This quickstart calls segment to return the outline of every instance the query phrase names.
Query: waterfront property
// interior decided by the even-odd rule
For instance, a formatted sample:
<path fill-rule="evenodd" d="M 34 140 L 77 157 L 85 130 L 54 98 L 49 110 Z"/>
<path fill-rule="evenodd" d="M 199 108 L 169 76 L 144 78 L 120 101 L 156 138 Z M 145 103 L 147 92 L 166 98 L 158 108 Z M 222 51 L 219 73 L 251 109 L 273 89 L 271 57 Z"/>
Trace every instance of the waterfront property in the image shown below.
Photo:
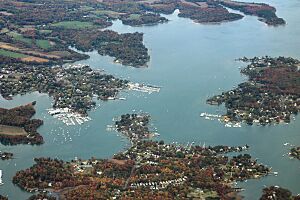
<path fill-rule="evenodd" d="M 69 162 L 65 162 L 61 160 L 46 158 L 35 159 L 36 164 L 28 169 L 17 172 L 13 179 L 14 184 L 28 191 L 49 190 L 59 193 L 60 197 L 66 199 L 75 199 L 73 198 L 85 199 L 89 198 L 96 199 L 122 198 L 131 199 L 138 199 L 140 198 L 151 199 L 159 198 L 170 199 L 178 198 L 183 199 L 188 199 L 193 196 L 212 198 L 212 197 L 225 199 L 231 196 L 236 196 L 239 189 L 233 186 L 234 181 L 239 181 L 256 178 L 268 175 L 270 169 L 254 160 L 253 160 L 249 154 L 242 154 L 231 158 L 224 155 L 223 148 L 225 152 L 235 151 L 237 148 L 218 146 L 215 151 L 213 147 L 188 146 L 188 148 L 178 145 L 166 144 L 162 141 L 158 142 L 150 141 L 136 141 L 131 148 L 124 152 L 117 154 L 111 159 L 97 159 L 81 160 L 77 158 Z"/>
<path fill-rule="evenodd" d="M 92 70 L 89 66 L 79 65 L 72 65 L 64 67 L 60 66 L 49 67 L 45 66 L 34 66 L 23 64 L 15 65 L 11 66 L 3 63 L 0 72 L 0 92 L 3 97 L 10 100 L 14 95 L 27 93 L 37 91 L 42 93 L 46 93 L 53 97 L 54 101 L 53 106 L 54 109 L 62 109 L 56 114 L 63 113 L 76 113 L 82 117 L 87 116 L 87 111 L 94 108 L 96 102 L 92 99 L 95 97 L 102 100 L 108 100 L 109 98 L 116 97 L 120 90 L 127 88 L 128 81 L 115 78 L 111 75 L 107 75 L 100 71 Z M 74 115 L 78 122 L 88 119 L 86 118 L 80 119 Z M 55 112 L 54 110 L 49 113 Z"/>
<path fill-rule="evenodd" d="M 243 58 L 239 60 L 246 62 L 251 62 L 241 72 L 249 77 L 249 81 L 239 84 L 237 88 L 212 97 L 207 100 L 207 104 L 218 105 L 224 103 L 227 110 L 227 113 L 222 116 L 221 120 L 226 123 L 246 122 L 247 124 L 251 125 L 255 123 L 263 125 L 283 122 L 290 123 L 292 115 L 296 115 L 300 109 L 300 73 L 299 69 L 300 61 L 292 58 L 287 58 L 283 57 L 273 58 L 267 56 L 265 57 L 255 57 L 251 59 Z"/>
<path fill-rule="evenodd" d="M 123 134 L 130 139 L 130 141 L 134 142 L 138 141 L 142 139 L 148 139 L 158 134 L 151 131 L 149 129 L 150 116 L 146 114 L 123 114 L 125 115 L 121 115 L 120 119 L 115 122 L 115 126 L 117 131 Z"/>
<path fill-rule="evenodd" d="M 149 138 L 150 132 L 148 128 L 150 119 L 150 115 L 134 114 L 121 115 L 121 119 L 116 121 L 116 130 L 124 134 L 132 142 L 132 146 L 128 150 L 114 155 L 112 159 L 98 159 L 94 158 L 87 160 L 83 160 L 76 158 L 70 162 L 65 162 L 61 160 L 48 158 L 36 158 L 33 166 L 28 169 L 17 172 L 13 179 L 13 183 L 28 191 L 49 190 L 58 192 L 61 198 L 70 200 L 75 198 L 84 199 L 90 198 L 95 199 L 125 198 L 130 199 L 137 199 L 141 198 L 150 199 L 155 199 L 159 198 L 170 199 L 178 198 L 183 199 L 189 199 L 190 197 L 209 198 L 215 197 L 225 199 L 231 196 L 236 196 L 240 189 L 233 186 L 234 181 L 243 181 L 249 179 L 255 179 L 270 174 L 270 169 L 251 158 L 250 154 L 241 154 L 231 157 L 224 155 L 230 152 L 239 152 L 247 150 L 250 146 L 246 145 L 241 147 L 232 147 L 220 145 L 213 147 L 203 147 L 192 144 L 185 146 L 174 144 L 165 144 L 164 141 L 158 141 L 144 140 Z M 36 173 L 41 169 L 43 173 Z"/>
<path fill-rule="evenodd" d="M 276 200 L 274 199 L 279 200 L 298 200 L 300 199 L 300 195 L 298 194 L 297 196 L 293 196 L 291 192 L 287 189 L 277 186 L 271 186 L 263 189 L 263 193 L 260 199 L 261 200 Z"/>
<path fill-rule="evenodd" d="M 105 134 L 102 125 L 110 123 L 104 120 L 103 110 L 107 113 L 107 117 L 117 116 L 121 113 L 126 113 L 133 108 L 143 109 L 155 114 L 155 118 L 166 120 L 159 124 L 160 128 L 169 132 L 165 137 L 169 141 L 175 140 L 182 143 L 193 140 L 214 144 L 222 143 L 234 145 L 243 144 L 249 141 L 255 150 L 255 156 L 279 170 L 280 176 L 273 178 L 264 178 L 260 181 L 251 182 L 243 185 L 246 189 L 246 198 L 256 199 L 263 184 L 268 183 L 275 184 L 284 180 L 296 195 L 299 179 L 295 175 L 299 168 L 296 161 L 287 161 L 289 171 L 282 163 L 281 156 L 272 157 L 268 154 L 281 152 L 281 147 L 271 148 L 277 143 L 281 144 L 289 138 L 295 139 L 299 137 L 293 133 L 299 129 L 298 122 L 291 126 L 270 127 L 266 128 L 260 127 L 244 127 L 240 129 L 223 129 L 217 124 L 197 119 L 193 120 L 204 110 L 208 112 L 203 104 L 203 99 L 208 94 L 212 94 L 219 86 L 226 89 L 237 83 L 240 79 L 235 69 L 228 69 L 228 62 L 241 54 L 239 49 L 243 49 L 243 55 L 263 54 L 267 52 L 271 55 L 280 55 L 286 54 L 296 56 L 298 51 L 297 40 L 299 19 L 297 10 L 298 2 L 294 0 L 288 1 L 280 1 L 274 0 L 281 16 L 286 18 L 289 25 L 275 29 L 268 28 L 262 23 L 256 21 L 256 17 L 244 17 L 244 20 L 220 25 L 200 25 L 192 23 L 187 19 L 178 19 L 173 16 L 171 23 L 151 28 L 138 28 L 133 30 L 145 32 L 145 45 L 152 50 L 151 55 L 154 59 L 149 64 L 151 68 L 136 73 L 119 66 L 120 70 L 110 66 L 110 62 L 100 62 L 106 59 L 97 55 L 87 62 L 93 63 L 95 67 L 99 66 L 106 67 L 106 71 L 126 77 L 130 76 L 133 80 L 142 82 L 146 80 L 162 86 L 166 89 L 161 94 L 148 97 L 147 101 L 143 98 L 136 99 L 128 94 L 128 102 L 121 102 L 119 107 L 113 106 L 102 106 L 109 109 L 97 110 L 94 114 L 98 120 L 91 123 L 92 130 L 84 130 L 81 138 L 74 140 L 71 145 L 59 145 L 49 144 L 46 148 L 25 146 L 21 148 L 18 161 L 23 165 L 30 166 L 33 159 L 26 159 L 34 153 L 30 150 L 35 148 L 36 156 L 43 156 L 48 155 L 52 157 L 59 155 L 64 158 L 69 158 L 75 155 L 81 155 L 85 158 L 95 153 L 100 157 L 106 157 L 118 151 L 117 147 L 124 145 L 117 140 L 107 140 L 107 137 L 116 138 L 110 134 Z M 25 199 L 26 194 L 11 184 L 5 184 L 2 194 L 8 194 L 11 199 Z M 6 177 L 9 183 L 15 171 L 14 167 L 4 165 Z M 41 132 L 45 133 L 56 125 L 50 125 L 42 128 Z M 120 31 L 132 31 L 131 27 L 122 27 Z M 192 197 L 197 198 L 195 192 L 202 193 L 200 189 L 192 193 Z M 253 130 L 251 134 L 239 134 L 248 133 L 249 129 Z M 42 99 L 39 104 L 47 104 Z M 209 78 L 216 76 L 215 81 Z M 181 44 L 182 37 L 186 38 Z M 111 102 L 105 105 L 114 105 Z M 47 29 L 40 32 L 46 33 Z M 39 96 L 36 92 L 33 96 Z"/>

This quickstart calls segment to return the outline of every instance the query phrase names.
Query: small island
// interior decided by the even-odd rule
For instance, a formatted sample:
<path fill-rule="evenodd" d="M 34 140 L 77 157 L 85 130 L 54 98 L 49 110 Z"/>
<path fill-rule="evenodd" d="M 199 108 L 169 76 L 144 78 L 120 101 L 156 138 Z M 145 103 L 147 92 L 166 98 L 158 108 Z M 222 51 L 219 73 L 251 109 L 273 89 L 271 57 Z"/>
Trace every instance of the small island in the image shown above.
<path fill-rule="evenodd" d="M 11 145 L 24 144 L 39 145 L 43 143 L 43 137 L 37 132 L 37 128 L 43 124 L 43 121 L 39 119 L 31 119 L 35 112 L 34 106 L 35 102 L 29 104 L 10 109 L 0 108 L 0 142 L 4 145 Z"/>
<path fill-rule="evenodd" d="M 299 195 L 295 196 L 292 195 L 292 191 L 291 193 L 288 189 L 282 188 L 278 186 L 271 186 L 263 189 L 263 193 L 260 199 L 261 200 L 299 200 L 300 198 L 300 196 Z"/>
<path fill-rule="evenodd" d="M 212 97 L 207 100 L 207 103 L 213 105 L 219 105 L 224 103 L 227 110 L 227 113 L 222 116 L 221 121 L 228 122 L 245 122 L 250 125 L 254 123 L 263 125 L 282 122 L 289 123 L 291 120 L 291 115 L 296 115 L 300 109 L 300 63 L 297 59 L 282 57 L 274 58 L 266 56 L 266 57 L 243 58 L 239 60 L 245 62 L 251 62 L 245 68 L 241 70 L 241 73 L 249 77 L 249 81 L 239 84 L 237 88 Z"/>
<path fill-rule="evenodd" d="M 92 158 L 88 160 L 83 160 L 76 158 L 68 162 L 56 159 L 46 158 L 36 158 L 33 166 L 28 169 L 17 172 L 13 179 L 13 183 L 27 191 L 33 192 L 46 190 L 57 194 L 63 199 L 108 199 L 112 198 L 121 199 L 139 199 L 143 198 L 148 199 L 172 199 L 176 198 L 183 199 L 221 198 L 224 199 L 236 197 L 242 189 L 235 187 L 234 182 L 259 178 L 267 175 L 271 172 L 269 168 L 259 163 L 248 154 L 241 154 L 231 157 L 226 156 L 224 153 L 245 151 L 249 148 L 247 145 L 240 147 L 219 146 L 211 147 L 199 146 L 191 144 L 185 146 L 177 144 L 165 144 L 164 141 L 154 141 L 147 139 L 148 134 L 150 131 L 146 128 L 149 123 L 150 115 L 130 114 L 122 115 L 120 120 L 116 121 L 117 129 L 132 141 L 132 146 L 127 150 L 114 155 L 111 159 L 100 159 Z M 137 131 L 137 135 L 132 133 Z"/>
<path fill-rule="evenodd" d="M 290 150 L 289 155 L 290 156 L 293 158 L 295 158 L 299 160 L 300 160 L 300 147 L 298 146 L 299 147 L 295 147 Z"/>
<path fill-rule="evenodd" d="M 136 141 L 144 139 L 148 139 L 159 134 L 150 131 L 149 129 L 150 115 L 146 114 L 124 114 L 126 115 L 121 115 L 121 118 L 115 122 L 116 130 L 121 133 L 123 134 L 132 141 Z"/>
<path fill-rule="evenodd" d="M 9 152 L 4 152 L 0 151 L 0 156 L 1 160 L 8 160 L 13 158 L 13 153 Z"/>

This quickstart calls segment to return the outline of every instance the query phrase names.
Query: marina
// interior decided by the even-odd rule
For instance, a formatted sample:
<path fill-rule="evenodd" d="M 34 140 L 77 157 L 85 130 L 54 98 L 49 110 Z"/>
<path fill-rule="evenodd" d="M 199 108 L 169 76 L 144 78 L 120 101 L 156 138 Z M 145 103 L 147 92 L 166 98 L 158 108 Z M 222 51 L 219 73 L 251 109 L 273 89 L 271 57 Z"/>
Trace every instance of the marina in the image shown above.
<path fill-rule="evenodd" d="M 224 126 L 229 128 L 233 127 L 234 128 L 241 128 L 241 123 L 237 122 L 236 123 L 232 122 L 227 122 Z"/>
<path fill-rule="evenodd" d="M 48 113 L 55 118 L 56 118 L 61 121 L 68 126 L 71 126 L 80 125 L 91 120 L 92 119 L 88 116 L 85 116 L 82 114 L 74 112 L 71 111 L 73 110 L 66 108 L 54 109 L 50 108 L 52 109 L 48 109 Z"/>
<path fill-rule="evenodd" d="M 137 91 L 152 94 L 150 93 L 156 92 L 160 92 L 160 87 L 147 85 L 143 84 L 135 83 L 128 83 L 129 90 Z"/>
<path fill-rule="evenodd" d="M 211 114 L 204 112 L 200 114 L 200 117 L 202 117 L 208 120 L 212 120 L 219 119 L 223 116 L 215 114 Z"/>
<path fill-rule="evenodd" d="M 231 122 L 226 120 L 226 117 L 225 117 L 221 115 L 213 114 L 211 114 L 204 112 L 200 114 L 200 117 L 204 118 L 206 120 L 217 120 L 224 123 L 224 127 L 229 128 L 241 128 L 241 123 L 239 122 Z"/>

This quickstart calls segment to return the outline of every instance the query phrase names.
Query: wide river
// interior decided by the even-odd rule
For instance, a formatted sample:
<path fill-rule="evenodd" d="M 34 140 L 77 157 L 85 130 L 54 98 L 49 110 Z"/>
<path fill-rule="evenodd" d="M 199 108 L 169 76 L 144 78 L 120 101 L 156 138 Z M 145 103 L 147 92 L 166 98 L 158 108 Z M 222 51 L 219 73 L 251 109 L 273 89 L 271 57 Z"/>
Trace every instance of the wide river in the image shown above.
<path fill-rule="evenodd" d="M 100 158 L 107 158 L 127 147 L 129 142 L 114 132 L 106 132 L 106 126 L 112 124 L 112 119 L 122 114 L 141 110 L 151 114 L 153 124 L 161 135 L 158 139 L 162 139 L 168 142 L 176 141 L 183 144 L 193 141 L 197 144 L 216 145 L 250 145 L 249 153 L 260 162 L 272 167 L 273 171 L 277 171 L 279 176 L 270 176 L 257 180 L 251 180 L 238 184 L 246 189 L 242 194 L 247 199 L 258 199 L 261 194 L 261 190 L 266 186 L 277 185 L 288 188 L 295 194 L 300 193 L 300 161 L 289 159 L 286 155 L 289 151 L 289 147 L 282 145 L 287 142 L 296 145 L 300 145 L 300 118 L 298 117 L 288 125 L 279 125 L 262 127 L 244 125 L 240 128 L 225 128 L 223 124 L 216 121 L 205 120 L 199 116 L 201 112 L 224 113 L 224 107 L 210 106 L 205 103 L 207 97 L 230 89 L 246 79 L 240 75 L 238 67 L 245 65 L 235 61 L 235 58 L 267 55 L 274 56 L 284 55 L 300 59 L 300 0 L 270 0 L 266 2 L 276 7 L 278 16 L 282 17 L 287 21 L 287 25 L 282 27 L 269 27 L 258 21 L 256 17 L 247 16 L 243 19 L 235 22 L 224 23 L 220 25 L 206 25 L 196 24 L 188 19 L 178 18 L 176 14 L 167 16 L 171 22 L 154 26 L 136 27 L 124 26 L 118 20 L 110 29 L 120 32 L 143 32 L 145 44 L 150 50 L 151 60 L 147 69 L 137 69 L 114 64 L 112 58 L 100 56 L 95 52 L 89 53 L 90 59 L 78 63 L 90 64 L 94 69 L 103 69 L 108 73 L 137 82 L 147 83 L 163 87 L 159 93 L 145 94 L 137 92 L 122 92 L 120 96 L 126 97 L 126 101 L 120 101 L 99 102 L 99 107 L 89 113 L 93 120 L 80 126 L 66 126 L 61 122 L 49 116 L 46 109 L 51 107 L 51 98 L 44 94 L 35 93 L 22 96 L 17 96 L 11 101 L 0 100 L 0 107 L 13 107 L 33 101 L 37 101 L 35 118 L 40 118 L 44 120 L 44 124 L 38 131 L 44 136 L 45 144 L 40 146 L 21 145 L 15 146 L 0 146 L 0 150 L 15 152 L 15 159 L 8 161 L 0 161 L 0 167 L 3 171 L 4 186 L 0 186 L 0 194 L 9 195 L 10 200 L 19 200 L 26 199 L 30 194 L 21 190 L 12 184 L 11 180 L 16 171 L 30 167 L 33 163 L 33 157 L 56 157 L 61 159 L 70 160 L 76 156 L 82 158 L 88 158 L 92 156 Z"/>

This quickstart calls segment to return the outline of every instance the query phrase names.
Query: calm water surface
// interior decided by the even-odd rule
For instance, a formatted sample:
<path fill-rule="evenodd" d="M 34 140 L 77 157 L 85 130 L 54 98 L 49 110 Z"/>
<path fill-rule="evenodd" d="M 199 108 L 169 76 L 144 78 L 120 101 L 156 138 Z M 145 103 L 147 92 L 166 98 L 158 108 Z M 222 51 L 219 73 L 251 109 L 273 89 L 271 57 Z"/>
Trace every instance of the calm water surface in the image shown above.
<path fill-rule="evenodd" d="M 239 21 L 215 25 L 207 25 L 195 24 L 191 20 L 179 18 L 174 14 L 167 17 L 172 21 L 168 23 L 155 26 L 137 27 L 124 26 L 118 20 L 110 29 L 120 32 L 143 32 L 145 44 L 150 50 L 151 58 L 149 68 L 141 69 L 132 68 L 113 63 L 113 58 L 100 56 L 95 52 L 88 53 L 91 58 L 78 63 L 88 64 L 97 69 L 102 69 L 118 77 L 126 78 L 134 82 L 141 82 L 162 86 L 161 93 L 145 94 L 134 92 L 122 92 L 120 96 L 127 97 L 127 101 L 119 101 L 99 102 L 99 107 L 89 113 L 93 120 L 81 126 L 68 127 L 47 114 L 47 108 L 51 107 L 51 98 L 43 94 L 34 93 L 23 96 L 16 96 L 13 101 L 6 101 L 0 98 L 0 107 L 13 107 L 36 100 L 37 113 L 34 117 L 44 119 L 44 125 L 38 130 L 45 137 L 45 144 L 40 146 L 21 145 L 15 146 L 0 146 L 0 150 L 12 151 L 17 158 L 9 161 L 0 161 L 0 167 L 3 171 L 4 185 L 0 187 L 0 193 L 7 195 L 13 200 L 26 199 L 30 194 L 22 191 L 11 183 L 12 178 L 16 171 L 32 166 L 34 157 L 50 156 L 71 161 L 75 156 L 83 158 L 97 157 L 107 158 L 127 147 L 129 142 L 115 133 L 106 131 L 106 126 L 112 124 L 112 118 L 136 110 L 141 110 L 151 114 L 153 123 L 161 135 L 158 139 L 162 139 L 168 142 L 177 141 L 184 144 L 193 141 L 199 144 L 215 145 L 219 144 L 230 145 L 242 145 L 247 144 L 251 146 L 250 153 L 261 162 L 272 167 L 274 171 L 280 172 L 278 176 L 270 176 L 257 180 L 252 180 L 238 184 L 246 189 L 242 194 L 247 199 L 258 199 L 264 186 L 277 185 L 288 188 L 295 194 L 300 193 L 300 162 L 281 155 L 288 153 L 289 148 L 282 144 L 288 142 L 295 145 L 300 145 L 300 117 L 288 125 L 268 126 L 264 127 L 243 125 L 242 128 L 226 128 L 217 121 L 208 121 L 199 117 L 200 112 L 223 113 L 225 108 L 206 105 L 205 101 L 207 97 L 232 88 L 246 79 L 239 72 L 238 67 L 245 65 L 234 60 L 243 56 L 259 56 L 263 55 L 278 56 L 282 55 L 294 57 L 300 59 L 300 11 L 300 0 L 294 0 L 282 1 L 276 0 L 267 1 L 278 9 L 278 15 L 287 21 L 287 25 L 283 27 L 269 27 L 258 21 L 256 17 L 246 17 Z"/>

